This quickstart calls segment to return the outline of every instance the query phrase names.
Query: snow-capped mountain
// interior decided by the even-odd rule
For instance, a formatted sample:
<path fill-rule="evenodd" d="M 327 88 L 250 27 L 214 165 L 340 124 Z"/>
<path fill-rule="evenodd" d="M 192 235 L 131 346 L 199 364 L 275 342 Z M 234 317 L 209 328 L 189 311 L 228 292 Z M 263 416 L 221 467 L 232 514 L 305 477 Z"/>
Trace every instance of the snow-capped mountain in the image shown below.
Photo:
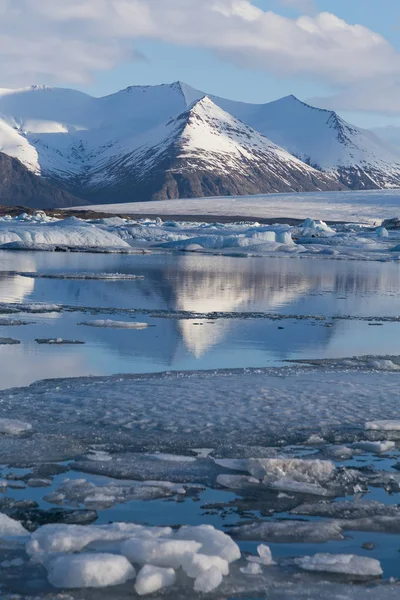
<path fill-rule="evenodd" d="M 370 189 L 400 187 L 400 151 L 384 141 L 372 132 L 349 124 L 333 111 L 315 108 L 299 100 L 294 96 L 288 96 L 270 103 L 261 105 L 252 105 L 219 99 L 214 99 L 218 104 L 302 160 L 318 169 L 336 176 L 350 189 Z"/>
<path fill-rule="evenodd" d="M 247 104 L 210 96 L 181 83 L 152 86 L 134 86 L 102 98 L 95 98 L 75 90 L 40 87 L 36 86 L 17 90 L 0 89 L 0 151 L 19 160 L 31 172 L 83 199 L 96 203 L 107 202 L 122 202 L 200 196 L 341 189 L 345 188 L 371 188 L 400 186 L 400 154 L 371 133 L 349 125 L 333 112 L 313 108 L 291 97 L 262 105 Z"/>

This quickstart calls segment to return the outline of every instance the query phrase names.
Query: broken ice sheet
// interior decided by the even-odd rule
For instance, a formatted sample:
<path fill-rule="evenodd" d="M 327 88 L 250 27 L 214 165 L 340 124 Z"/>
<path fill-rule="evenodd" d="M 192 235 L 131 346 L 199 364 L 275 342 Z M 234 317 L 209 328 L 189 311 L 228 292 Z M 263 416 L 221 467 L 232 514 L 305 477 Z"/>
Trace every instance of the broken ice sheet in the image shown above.
<path fill-rule="evenodd" d="M 317 522 L 310 522 L 291 520 L 285 521 L 258 521 L 251 523 L 237 526 L 230 529 L 230 533 L 235 539 L 244 540 L 259 540 L 268 542 L 283 543 L 322 543 L 331 540 L 343 540 L 344 538 L 340 524 L 334 521 L 328 522 L 319 521 Z"/>
<path fill-rule="evenodd" d="M 124 481 L 110 480 L 106 483 L 99 485 L 85 479 L 65 479 L 61 485 L 53 492 L 44 497 L 48 503 L 60 505 L 78 506 L 82 505 L 89 509 L 103 509 L 134 500 L 149 500 L 174 497 L 179 496 L 183 497 L 192 490 L 199 491 L 204 488 L 198 485 L 189 485 L 175 484 L 165 481 Z"/>
<path fill-rule="evenodd" d="M 324 572 L 351 575 L 359 577 L 368 578 L 380 577 L 383 573 L 381 566 L 378 560 L 371 558 L 360 556 L 337 554 L 320 553 L 313 556 L 305 556 L 301 558 L 295 559 L 295 564 L 304 570 L 316 572 Z"/>

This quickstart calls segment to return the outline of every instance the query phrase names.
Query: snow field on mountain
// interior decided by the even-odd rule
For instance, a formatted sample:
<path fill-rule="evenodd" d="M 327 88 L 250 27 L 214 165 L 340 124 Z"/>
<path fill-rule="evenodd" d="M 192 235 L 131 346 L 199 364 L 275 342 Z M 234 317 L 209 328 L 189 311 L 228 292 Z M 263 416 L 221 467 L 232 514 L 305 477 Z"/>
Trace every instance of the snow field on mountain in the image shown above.
<path fill-rule="evenodd" d="M 148 86 L 134 86 L 102 98 L 95 98 L 77 91 L 37 86 L 13 90 L 3 89 L 0 94 L 0 150 L 18 159 L 35 173 L 74 185 L 74 179 L 81 178 L 76 193 L 94 190 L 121 181 L 121 170 L 136 184 L 142 175 L 147 174 L 167 150 L 172 150 L 175 159 L 187 158 L 187 162 L 172 167 L 172 171 L 198 170 L 205 166 L 210 172 L 231 173 L 235 179 L 235 170 L 243 172 L 247 169 L 239 159 L 245 157 L 279 179 L 274 182 L 275 189 L 328 189 L 333 189 L 331 177 L 362 189 L 373 187 L 394 187 L 400 184 L 400 152 L 373 133 L 349 124 L 334 112 L 314 108 L 291 96 L 265 104 L 253 105 L 211 96 L 177 81 L 172 85 Z M 251 170 L 256 187 L 266 186 L 257 177 L 256 170 Z M 307 180 L 300 183 L 295 178 L 301 172 Z M 172 147 L 172 141 L 178 146 L 177 153 Z"/>

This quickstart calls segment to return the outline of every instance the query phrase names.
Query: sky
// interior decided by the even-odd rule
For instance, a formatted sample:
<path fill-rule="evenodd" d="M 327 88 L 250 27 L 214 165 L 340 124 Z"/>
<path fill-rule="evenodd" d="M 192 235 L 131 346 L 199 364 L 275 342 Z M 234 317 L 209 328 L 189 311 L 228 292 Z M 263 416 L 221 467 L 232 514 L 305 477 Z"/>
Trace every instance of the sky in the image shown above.
<path fill-rule="evenodd" d="M 265 102 L 290 94 L 317 106 L 336 110 L 351 122 L 361 126 L 400 125 L 400 0 L 253 0 L 0 0 L 0 88 L 40 84 L 76 88 L 96 96 L 106 95 L 131 85 L 168 83 L 179 80 L 205 92 L 232 99 L 258 103 Z"/>

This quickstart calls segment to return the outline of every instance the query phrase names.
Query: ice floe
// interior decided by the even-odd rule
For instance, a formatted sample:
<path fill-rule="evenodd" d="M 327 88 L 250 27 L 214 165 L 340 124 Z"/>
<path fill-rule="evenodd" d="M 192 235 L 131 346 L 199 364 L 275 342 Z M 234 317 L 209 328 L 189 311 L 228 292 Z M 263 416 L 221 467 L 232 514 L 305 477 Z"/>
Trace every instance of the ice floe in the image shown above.
<path fill-rule="evenodd" d="M 331 540 L 342 540 L 344 537 L 342 532 L 342 528 L 339 522 L 329 521 L 308 522 L 304 521 L 290 519 L 285 521 L 257 521 L 250 523 L 233 527 L 230 531 L 234 538 L 240 540 L 260 540 L 272 543 L 322 543 Z"/>
<path fill-rule="evenodd" d="M 13 419 L 4 418 L 0 418 L 0 434 L 19 435 L 28 431 L 32 430 L 32 425 L 29 423 Z"/>
<path fill-rule="evenodd" d="M 312 571 L 350 575 L 362 577 L 380 577 L 383 573 L 379 560 L 371 558 L 353 555 L 337 554 L 320 553 L 313 556 L 305 556 L 294 560 L 296 565 L 305 570 Z"/>
<path fill-rule="evenodd" d="M 362 441 L 355 442 L 352 446 L 353 448 L 362 450 L 367 452 L 378 453 L 378 454 L 387 452 L 394 449 L 396 445 L 394 441 L 378 441 L 360 440 Z"/>
<path fill-rule="evenodd" d="M 93 327 L 108 328 L 131 329 L 146 329 L 150 324 L 142 322 L 124 321 L 108 320 L 99 320 L 87 321 L 79 323 L 79 325 L 83 325 Z"/>
<path fill-rule="evenodd" d="M 139 596 L 152 594 L 164 588 L 172 587 L 176 581 L 176 575 L 174 569 L 170 568 L 163 568 L 146 565 L 139 571 L 135 584 L 135 591 Z"/>
<path fill-rule="evenodd" d="M 239 444 L 246 436 L 248 445 L 273 445 L 276 440 L 307 440 L 311 434 L 325 435 L 346 428 L 348 444 L 361 438 L 353 430 L 386 431 L 385 436 L 374 437 L 371 441 L 394 440 L 399 430 L 397 393 L 398 387 L 398 373 L 362 372 L 341 367 L 329 369 L 298 367 L 230 372 L 176 373 L 157 375 L 103 377 L 39 382 L 27 388 L 13 389 L 11 398 L 9 391 L 0 391 L 0 418 L 12 418 L 32 425 L 50 454 L 49 444 L 55 435 L 59 436 L 58 447 L 62 448 L 61 437 L 65 439 L 65 447 L 75 444 L 131 443 L 133 431 L 140 442 L 166 453 L 173 447 L 178 455 L 181 448 L 207 444 L 212 448 L 226 443 Z M 181 483 L 195 480 L 185 477 L 189 470 L 203 482 L 205 474 L 227 474 L 228 464 L 224 467 L 215 464 L 210 458 L 187 462 L 171 462 L 149 455 L 121 452 L 112 461 L 91 461 L 81 456 L 76 467 L 83 471 L 138 480 L 138 472 L 147 479 L 158 480 L 169 462 L 168 471 L 177 475 L 170 481 Z M 280 456 L 281 462 L 270 459 L 264 463 L 255 461 L 249 469 L 238 463 L 242 473 L 264 481 L 268 485 L 287 492 L 289 480 L 326 488 L 325 480 L 333 468 L 331 462 L 298 463 Z M 8 451 L 4 441 L 0 438 L 0 461 L 13 463 L 18 455 L 20 459 L 26 447 L 36 457 L 41 446 L 36 437 L 36 448 L 31 438 L 23 439 L 18 450 Z M 380 421 L 383 414 L 394 421 Z M 73 449 L 67 458 L 76 456 Z"/>
<path fill-rule="evenodd" d="M 125 557 L 112 554 L 98 553 L 99 554 L 89 553 L 82 554 L 58 556 L 50 560 L 47 565 L 49 582 L 56 588 L 68 589 L 81 588 L 99 588 L 119 585 L 135 578 L 136 574 L 135 570 Z"/>

